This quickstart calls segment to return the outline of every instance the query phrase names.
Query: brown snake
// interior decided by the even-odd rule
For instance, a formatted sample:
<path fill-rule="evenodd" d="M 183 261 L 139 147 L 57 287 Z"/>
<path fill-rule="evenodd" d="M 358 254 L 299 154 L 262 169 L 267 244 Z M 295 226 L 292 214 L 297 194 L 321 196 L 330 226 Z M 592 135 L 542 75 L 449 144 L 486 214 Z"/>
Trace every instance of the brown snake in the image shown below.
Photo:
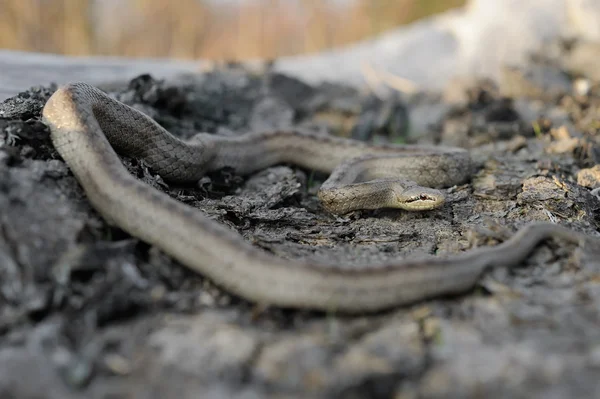
<path fill-rule="evenodd" d="M 467 151 L 451 148 L 419 146 L 370 146 L 361 142 L 299 132 L 275 133 L 255 133 L 233 138 L 202 134 L 187 142 L 177 139 L 144 114 L 109 97 L 101 91 L 83 82 L 60 87 L 48 101 L 43 110 L 44 121 L 50 127 L 53 144 L 79 181 L 93 206 L 108 220 L 134 236 L 156 246 L 186 266 L 202 274 L 233 293 L 264 305 L 346 312 L 375 311 L 442 295 L 460 293 L 472 288 L 484 272 L 493 267 L 508 267 L 520 264 L 541 241 L 553 236 L 580 243 L 581 236 L 563 227 L 546 223 L 527 225 L 508 240 L 497 246 L 477 249 L 448 258 L 435 257 L 419 260 L 402 260 L 386 265 L 349 270 L 334 266 L 326 267 L 279 258 L 254 247 L 237 234 L 193 209 L 143 183 L 128 173 L 115 151 L 144 159 L 152 169 L 166 180 L 180 182 L 198 180 L 205 172 L 228 166 L 247 174 L 277 163 L 287 162 L 324 172 L 333 172 L 319 194 L 329 210 L 342 213 L 350 209 L 369 207 L 369 195 L 377 196 L 384 206 L 415 207 L 424 206 L 429 208 L 439 206 L 441 192 L 396 179 L 401 183 L 392 182 L 391 176 L 400 174 L 420 184 L 437 186 L 458 184 L 469 178 L 469 160 Z M 337 205 L 336 197 L 340 197 L 343 205 Z M 355 201 L 351 206 L 343 201 Z"/>

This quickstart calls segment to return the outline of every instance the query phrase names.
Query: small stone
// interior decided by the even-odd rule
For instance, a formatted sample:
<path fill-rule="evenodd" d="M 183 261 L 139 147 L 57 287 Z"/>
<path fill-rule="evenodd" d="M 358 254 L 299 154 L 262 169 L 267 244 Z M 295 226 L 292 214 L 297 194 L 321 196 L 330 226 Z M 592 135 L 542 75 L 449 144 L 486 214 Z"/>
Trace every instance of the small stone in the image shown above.
<path fill-rule="evenodd" d="M 116 375 L 129 375 L 132 371 L 132 365 L 130 361 L 124 357 L 118 354 L 109 354 L 104 357 L 104 364 L 110 371 Z"/>
<path fill-rule="evenodd" d="M 576 95 L 583 96 L 587 96 L 589 93 L 591 89 L 592 85 L 590 79 L 582 78 L 578 78 L 574 80 L 573 85 L 573 90 Z"/>
<path fill-rule="evenodd" d="M 596 165 L 593 167 L 580 170 L 577 176 L 577 183 L 582 186 L 594 189 L 600 187 L 600 165 Z"/>

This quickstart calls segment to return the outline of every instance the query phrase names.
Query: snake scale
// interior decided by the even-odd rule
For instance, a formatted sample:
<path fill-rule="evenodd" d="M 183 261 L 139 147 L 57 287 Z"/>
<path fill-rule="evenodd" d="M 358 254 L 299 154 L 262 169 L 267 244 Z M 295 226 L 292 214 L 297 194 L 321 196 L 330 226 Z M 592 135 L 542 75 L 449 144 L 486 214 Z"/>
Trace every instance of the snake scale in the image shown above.
<path fill-rule="evenodd" d="M 277 163 L 290 163 L 332 174 L 318 193 L 325 208 L 334 213 L 344 213 L 351 209 L 385 206 L 416 210 L 435 208 L 443 202 L 443 194 L 433 187 L 456 185 L 469 179 L 469 155 L 465 150 L 442 147 L 407 145 L 371 146 L 361 142 L 298 131 L 248 134 L 233 138 L 200 133 L 187 143 L 177 138 L 144 114 L 111 98 L 97 88 L 84 83 L 73 83 L 59 88 L 47 102 L 43 110 L 43 120 L 50 128 L 52 142 L 83 188 L 90 202 L 104 218 L 136 237 L 156 246 L 189 268 L 202 274 L 224 288 L 249 300 L 265 305 L 354 313 L 383 310 L 437 296 L 462 293 L 472 288 L 484 272 L 494 267 L 508 267 L 521 264 L 541 241 L 553 237 L 579 243 L 580 237 L 569 229 L 548 223 L 528 224 L 500 245 L 476 249 L 450 257 L 434 257 L 418 260 L 403 259 L 389 264 L 348 270 L 334 265 L 329 267 L 283 259 L 256 248 L 236 233 L 192 208 L 145 184 L 127 172 L 117 153 L 141 158 L 168 182 L 196 181 L 207 172 L 228 166 L 245 175 Z"/>

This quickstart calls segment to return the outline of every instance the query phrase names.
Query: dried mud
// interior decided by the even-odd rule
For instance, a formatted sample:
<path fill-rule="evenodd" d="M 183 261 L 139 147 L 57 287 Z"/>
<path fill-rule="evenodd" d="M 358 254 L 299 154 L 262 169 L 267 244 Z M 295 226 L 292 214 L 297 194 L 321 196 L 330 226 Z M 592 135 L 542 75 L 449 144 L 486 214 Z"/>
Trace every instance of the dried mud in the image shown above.
<path fill-rule="evenodd" d="M 0 103 L 0 396 L 26 398 L 150 398 L 167 397 L 190 398 L 450 398 L 455 397 L 530 398 L 599 397 L 600 349 L 600 245 L 596 239 L 579 248 L 554 240 L 540 246 L 525 264 L 513 270 L 493 270 L 473 291 L 460 296 L 439 298 L 378 314 L 353 317 L 255 306 L 224 291 L 155 249 L 105 222 L 91 207 L 79 185 L 50 143 L 48 130 L 39 118 L 42 107 L 56 87 L 37 87 Z M 322 211 L 314 193 L 323 177 L 289 165 L 276 166 L 244 179 L 227 169 L 206 177 L 195 186 L 168 186 L 139 160 L 122 158 L 133 175 L 232 228 L 256 246 L 285 258 L 356 265 L 429 254 L 444 255 L 500 242 L 529 220 L 552 220 L 597 237 L 600 218 L 599 124 L 600 90 L 590 81 L 577 81 L 554 70 L 542 85 L 511 69 L 508 83 L 501 88 L 483 80 L 451 87 L 444 95 L 422 94 L 381 99 L 332 84 L 314 87 L 280 74 L 254 74 L 236 65 L 175 81 L 159 82 L 144 74 L 110 93 L 147 113 L 173 133 L 186 138 L 198 131 L 225 134 L 297 126 L 373 141 L 418 142 L 469 147 L 476 165 L 471 183 L 449 190 L 449 200 L 441 209 L 423 214 L 388 210 L 360 212 L 337 218 Z M 427 115 L 429 109 L 443 117 L 410 122 L 409 115 Z"/>

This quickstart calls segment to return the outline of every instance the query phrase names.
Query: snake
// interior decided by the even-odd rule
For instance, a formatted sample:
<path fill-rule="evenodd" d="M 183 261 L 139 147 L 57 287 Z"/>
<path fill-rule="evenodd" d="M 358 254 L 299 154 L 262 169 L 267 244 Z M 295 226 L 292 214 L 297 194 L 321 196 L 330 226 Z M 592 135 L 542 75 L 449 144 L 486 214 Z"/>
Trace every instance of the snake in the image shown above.
<path fill-rule="evenodd" d="M 339 264 L 320 264 L 283 258 L 256 247 L 232 229 L 212 219 L 200 210 L 184 204 L 143 182 L 128 172 L 119 155 L 138 157 L 166 181 L 177 183 L 196 181 L 209 172 L 229 167 L 241 174 L 249 174 L 275 164 L 288 163 L 330 174 L 318 193 L 324 208 L 336 215 L 363 208 L 392 207 L 417 211 L 439 208 L 445 201 L 439 187 L 456 185 L 470 178 L 470 158 L 467 150 L 449 147 L 409 144 L 376 145 L 350 139 L 301 130 L 254 132 L 234 136 L 200 133 L 186 141 L 176 137 L 147 115 L 115 99 L 90 84 L 78 82 L 60 86 L 47 101 L 42 110 L 42 119 L 49 128 L 52 143 L 83 189 L 88 200 L 104 219 L 141 240 L 155 246 L 184 266 L 202 275 L 229 292 L 259 305 L 345 313 L 376 312 L 433 298 L 464 293 L 475 286 L 484 273 L 495 267 L 511 267 L 522 264 L 536 247 L 546 239 L 555 238 L 581 244 L 581 235 L 555 223 L 534 222 L 527 224 L 508 239 L 498 245 L 481 247 L 449 256 L 432 256 L 416 259 L 404 258 L 380 264 L 349 268 Z"/>

